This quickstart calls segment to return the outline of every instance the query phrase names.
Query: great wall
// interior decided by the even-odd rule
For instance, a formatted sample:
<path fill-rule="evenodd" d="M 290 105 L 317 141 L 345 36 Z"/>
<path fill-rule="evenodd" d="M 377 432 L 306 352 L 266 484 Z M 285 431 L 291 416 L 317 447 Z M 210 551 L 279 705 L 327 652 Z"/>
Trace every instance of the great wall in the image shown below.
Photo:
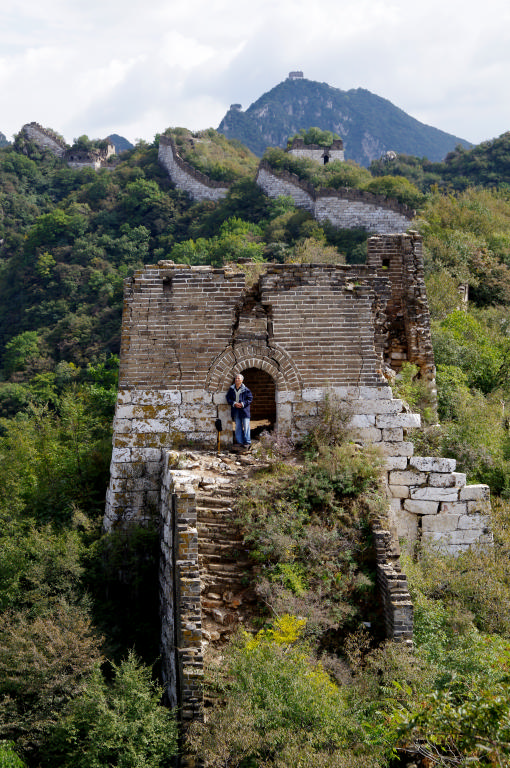
<path fill-rule="evenodd" d="M 379 195 L 354 189 L 335 190 L 322 188 L 317 190 L 310 184 L 302 181 L 294 174 L 283 171 L 275 171 L 266 161 L 262 160 L 257 171 L 256 182 L 267 196 L 275 198 L 282 195 L 292 197 L 296 206 L 306 209 L 321 223 L 329 220 L 333 226 L 340 228 L 364 228 L 369 233 L 389 234 L 406 230 L 410 225 L 415 213 L 411 208 Z M 213 181 L 181 158 L 171 137 L 161 136 L 159 142 L 158 160 L 178 189 L 182 189 L 195 201 L 209 200 L 218 201 L 227 195 L 229 186 Z M 343 156 L 343 149 L 319 150 L 313 144 L 310 148 L 299 145 L 298 149 L 289 151 L 318 160 L 323 159 L 326 150 L 336 160 L 335 154 Z"/>
<path fill-rule="evenodd" d="M 218 421 L 224 433 L 230 431 L 230 414 L 224 395 L 236 372 L 242 372 L 254 395 L 254 417 L 298 442 L 318 420 L 322 402 L 331 397 L 349 416 L 350 439 L 360 445 L 376 445 L 384 459 L 384 480 L 388 498 L 387 513 L 373 529 L 378 581 L 387 637 L 412 643 L 413 607 L 400 562 L 399 538 L 411 548 L 422 542 L 433 542 L 454 555 L 474 545 L 490 546 L 490 497 L 487 485 L 468 485 L 452 459 L 414 456 L 414 447 L 406 432 L 420 427 L 420 417 L 394 396 L 385 373 L 398 371 L 406 360 L 417 365 L 433 396 L 435 389 L 435 371 L 423 271 L 422 238 L 409 229 L 414 212 L 393 201 L 355 191 L 315 190 L 289 173 L 277 173 L 262 161 L 256 180 L 267 196 L 289 195 L 321 222 L 327 219 L 336 227 L 363 227 L 369 232 L 367 264 L 354 266 L 313 264 L 269 264 L 254 286 L 248 288 L 242 268 L 189 267 L 164 260 L 140 270 L 125 281 L 119 389 L 115 416 L 111 473 L 104 520 L 105 530 L 154 523 L 161 531 L 160 589 L 162 662 L 168 701 L 179 709 L 183 722 L 202 718 L 204 651 L 227 638 L 241 621 L 253 596 L 245 584 L 251 561 L 243 556 L 242 535 L 231 528 L 230 517 L 237 478 L 245 476 L 255 459 L 216 451 Z M 195 200 L 217 201 L 229 194 L 227 185 L 213 182 L 180 158 L 170 137 L 160 137 L 159 160 L 175 185 Z M 34 124 L 26 135 L 65 160 L 66 149 L 57 137 Z"/>

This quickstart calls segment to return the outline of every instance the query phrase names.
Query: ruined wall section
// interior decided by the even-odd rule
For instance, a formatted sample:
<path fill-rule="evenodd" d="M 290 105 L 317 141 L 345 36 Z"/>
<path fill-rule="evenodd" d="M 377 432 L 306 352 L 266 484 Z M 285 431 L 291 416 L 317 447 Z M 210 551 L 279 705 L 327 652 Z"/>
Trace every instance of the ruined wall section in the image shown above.
<path fill-rule="evenodd" d="M 224 183 L 214 181 L 182 159 L 179 155 L 172 139 L 166 136 L 161 136 L 159 140 L 158 161 L 165 169 L 176 187 L 188 193 L 193 200 L 210 200 L 216 202 L 226 196 L 229 186 Z"/>
<path fill-rule="evenodd" d="M 432 397 L 435 402 L 435 367 L 431 336 L 430 314 L 424 281 L 422 239 L 417 233 L 412 231 L 406 234 L 396 234 L 389 236 L 368 238 L 368 247 L 367 263 L 379 273 L 386 275 L 391 286 L 391 294 L 385 309 L 387 333 L 384 352 L 384 358 L 387 365 L 398 373 L 404 362 L 409 361 L 418 366 L 421 378 L 428 382 Z"/>
<path fill-rule="evenodd" d="M 221 418 L 223 429 L 230 432 L 230 411 L 224 396 L 236 372 L 258 367 L 271 376 L 276 386 L 277 429 L 297 436 L 305 432 L 316 407 L 311 407 L 307 393 L 316 386 L 339 383 L 368 387 L 384 382 L 381 369 L 380 352 L 376 349 L 374 311 L 383 284 L 388 293 L 388 283 L 367 266 L 271 265 L 254 291 L 244 291 L 244 273 L 206 267 L 189 268 L 162 261 L 158 266 L 145 268 L 126 282 L 118 400 L 115 414 L 111 477 L 104 524 L 108 529 L 120 521 L 144 521 L 153 517 L 159 502 L 159 450 L 190 442 L 213 446 L 216 442 L 215 420 Z"/>
<path fill-rule="evenodd" d="M 162 655 L 162 673 L 168 704 L 173 708 L 179 706 L 180 719 L 185 722 L 203 718 L 203 664 L 202 641 L 201 588 L 198 547 L 196 496 L 192 472 L 170 468 L 169 454 L 162 452 L 162 488 L 160 513 L 162 526 L 161 543 L 160 574 L 161 641 Z"/>
<path fill-rule="evenodd" d="M 340 228 L 364 228 L 369 232 L 384 234 L 407 231 L 416 212 L 407 206 L 385 197 L 360 190 L 347 188 L 340 190 L 321 188 L 317 190 L 310 184 L 301 180 L 294 174 L 284 171 L 275 171 L 264 159 L 260 164 L 256 179 L 257 183 L 268 197 L 291 196 L 297 206 L 305 208 L 321 223 L 327 220 L 334 226 Z"/>
<path fill-rule="evenodd" d="M 296 157 L 306 159 L 311 159 L 324 165 L 325 157 L 330 162 L 337 160 L 343 162 L 344 160 L 343 140 L 334 140 L 331 146 L 323 146 L 315 144 L 305 144 L 303 139 L 295 138 L 288 152 L 290 154 Z"/>
<path fill-rule="evenodd" d="M 489 545 L 492 541 L 490 526 L 490 491 L 488 485 L 466 485 L 466 474 L 455 472 L 456 462 L 452 459 L 414 456 L 414 444 L 407 439 L 407 431 L 421 427 L 420 416 L 410 412 L 402 400 L 394 398 L 390 386 L 372 387 L 343 387 L 319 388 L 303 391 L 302 397 L 309 404 L 308 429 L 320 413 L 322 403 L 326 396 L 332 398 L 344 412 L 350 414 L 348 425 L 353 441 L 377 447 L 384 458 L 385 481 L 391 503 L 390 520 L 396 539 L 404 537 L 412 548 L 419 541 L 439 543 L 447 552 L 456 554 L 474 545 Z"/>
<path fill-rule="evenodd" d="M 315 206 L 314 193 L 314 189 L 312 185 L 302 181 L 294 174 L 284 171 L 279 172 L 278 175 L 273 171 L 268 163 L 262 161 L 259 166 L 256 178 L 257 184 L 267 196 L 274 198 L 281 196 L 292 197 L 296 206 L 303 208 L 313 214 Z"/>
<path fill-rule="evenodd" d="M 32 141 L 40 147 L 49 151 L 57 157 L 62 158 L 67 150 L 67 146 L 64 141 L 47 129 L 44 128 L 36 122 L 32 122 L 22 127 L 22 131 L 30 141 Z"/>

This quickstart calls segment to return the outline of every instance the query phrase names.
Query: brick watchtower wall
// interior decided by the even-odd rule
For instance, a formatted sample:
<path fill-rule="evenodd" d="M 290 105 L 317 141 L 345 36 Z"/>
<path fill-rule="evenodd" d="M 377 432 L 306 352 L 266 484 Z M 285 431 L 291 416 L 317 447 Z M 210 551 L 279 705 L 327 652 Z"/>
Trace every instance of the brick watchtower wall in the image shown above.
<path fill-rule="evenodd" d="M 417 363 L 432 383 L 434 370 L 421 253 L 421 239 L 413 233 L 371 238 L 365 266 L 308 264 L 269 265 L 257 284 L 248 289 L 242 271 L 178 265 L 165 261 L 142 269 L 125 283 L 119 390 L 115 419 L 110 483 L 104 521 L 105 529 L 156 520 L 162 525 L 162 594 L 164 647 L 173 649 L 164 662 L 171 701 L 181 696 L 184 719 L 201 716 L 201 642 L 200 551 L 194 493 L 179 470 L 169 471 L 167 448 L 192 443 L 216 447 L 215 420 L 219 419 L 228 434 L 231 414 L 224 397 L 235 373 L 249 371 L 274 382 L 275 429 L 298 440 L 316 423 L 326 396 L 334 398 L 349 417 L 350 438 L 360 444 L 375 444 L 384 458 L 384 475 L 389 499 L 387 520 L 374 533 L 377 545 L 378 581 L 382 590 L 388 635 L 409 641 L 412 630 L 412 607 L 398 561 L 398 536 L 405 536 L 409 542 L 437 541 L 454 554 L 474 544 L 491 544 L 489 487 L 467 486 L 465 474 L 455 472 L 454 460 L 414 456 L 414 444 L 407 440 L 407 430 L 420 427 L 420 417 L 394 396 L 383 374 L 385 364 L 396 366 L 406 360 Z"/>
<path fill-rule="evenodd" d="M 388 366 L 398 372 L 404 362 L 409 361 L 419 366 L 421 378 L 428 382 L 435 401 L 435 368 L 430 327 L 430 314 L 426 295 L 423 268 L 422 237 L 412 231 L 405 235 L 399 234 L 381 237 L 371 237 L 368 241 L 367 263 L 380 274 L 387 276 L 391 286 L 391 295 L 385 309 L 387 333 L 384 352 L 384 360 Z"/>

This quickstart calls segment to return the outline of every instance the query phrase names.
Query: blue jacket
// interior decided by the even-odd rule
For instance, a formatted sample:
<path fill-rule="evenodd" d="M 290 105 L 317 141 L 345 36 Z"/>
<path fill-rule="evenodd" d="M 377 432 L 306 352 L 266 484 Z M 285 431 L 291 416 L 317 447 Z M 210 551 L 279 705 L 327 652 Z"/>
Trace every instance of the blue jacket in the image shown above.
<path fill-rule="evenodd" d="M 243 405 L 242 409 L 234 407 L 234 403 L 236 402 L 236 391 L 235 384 L 232 384 L 226 395 L 227 404 L 228 402 L 231 406 L 231 416 L 234 420 L 236 412 L 245 418 L 250 418 L 250 404 L 253 400 L 253 396 L 250 390 L 242 383 L 240 389 L 239 402 Z"/>

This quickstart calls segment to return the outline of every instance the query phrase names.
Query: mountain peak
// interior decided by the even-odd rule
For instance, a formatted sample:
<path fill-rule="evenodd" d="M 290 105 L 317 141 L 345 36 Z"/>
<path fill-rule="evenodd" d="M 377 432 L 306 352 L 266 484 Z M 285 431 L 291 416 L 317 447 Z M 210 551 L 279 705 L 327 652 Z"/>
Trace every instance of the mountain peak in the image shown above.
<path fill-rule="evenodd" d="M 218 130 L 229 138 L 237 138 L 260 157 L 268 146 L 286 147 L 288 137 L 312 126 L 337 133 L 343 138 L 345 149 L 345 157 L 366 166 L 389 151 L 422 157 L 435 161 L 440 161 L 459 144 L 467 147 L 471 146 L 467 141 L 422 123 L 409 115 L 386 99 L 360 87 L 345 91 L 328 84 L 306 79 L 301 71 L 291 72 L 286 79 L 264 94 L 243 111 L 238 104 L 232 105 L 219 125 Z"/>

